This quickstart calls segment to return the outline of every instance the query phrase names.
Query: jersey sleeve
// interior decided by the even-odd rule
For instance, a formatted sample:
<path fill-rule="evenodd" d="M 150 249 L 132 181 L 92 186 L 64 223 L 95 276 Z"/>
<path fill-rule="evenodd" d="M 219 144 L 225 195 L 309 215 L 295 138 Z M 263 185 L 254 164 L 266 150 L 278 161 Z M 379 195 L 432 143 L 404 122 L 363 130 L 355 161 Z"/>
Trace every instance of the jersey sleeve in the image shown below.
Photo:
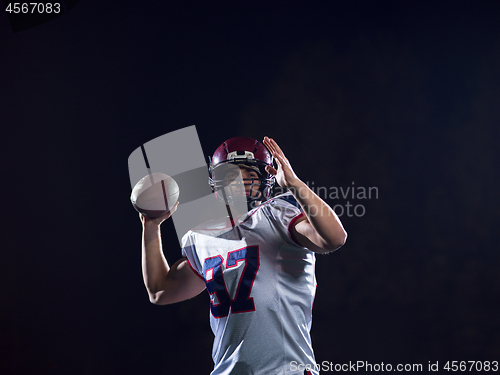
<path fill-rule="evenodd" d="M 191 232 L 186 233 L 182 239 L 182 248 L 181 252 L 183 257 L 187 258 L 189 264 L 193 271 L 199 276 L 203 279 L 202 272 L 202 266 L 200 262 L 196 252 L 196 248 L 193 237 L 193 233 Z"/>
<path fill-rule="evenodd" d="M 276 225 L 279 226 L 289 239 L 292 242 L 297 246 L 301 246 L 296 239 L 293 233 L 293 227 L 295 223 L 305 215 L 300 205 L 292 194 L 289 192 L 278 196 L 273 199 L 272 206 L 273 210 L 272 215 Z"/>

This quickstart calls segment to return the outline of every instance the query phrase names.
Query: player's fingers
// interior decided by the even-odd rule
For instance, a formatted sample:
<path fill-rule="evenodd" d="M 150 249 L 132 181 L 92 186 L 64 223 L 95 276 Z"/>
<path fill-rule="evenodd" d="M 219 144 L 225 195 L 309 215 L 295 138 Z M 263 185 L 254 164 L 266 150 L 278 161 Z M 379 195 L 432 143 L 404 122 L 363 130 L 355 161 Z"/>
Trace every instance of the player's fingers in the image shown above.
<path fill-rule="evenodd" d="M 158 225 L 162 224 L 162 223 L 170 217 L 176 211 L 179 204 L 179 202 L 177 202 L 169 211 L 162 215 L 158 217 L 154 218 L 148 218 L 147 216 L 140 214 L 141 220 L 143 224 L 148 221 L 154 222 Z"/>
<path fill-rule="evenodd" d="M 267 149 L 272 153 L 272 150 L 269 144 L 269 139 L 266 135 L 263 140 L 263 142 Z"/>
<path fill-rule="evenodd" d="M 272 144 L 274 149 L 280 154 L 284 156 L 284 154 L 280 147 L 279 146 L 274 139 L 271 138 L 270 140 Z"/>
<path fill-rule="evenodd" d="M 269 142 L 273 148 L 276 148 L 277 143 L 275 142 L 273 138 L 269 138 Z"/>
<path fill-rule="evenodd" d="M 268 148 L 272 155 L 276 150 L 274 146 L 271 142 L 269 137 L 265 136 L 264 139 L 264 143 L 267 148 Z"/>
<path fill-rule="evenodd" d="M 158 218 L 159 219 L 161 219 L 163 221 L 167 219 L 176 211 L 179 204 L 179 202 L 175 202 L 177 203 L 166 213 Z"/>
<path fill-rule="evenodd" d="M 179 202 L 177 201 L 173 208 L 170 210 L 170 214 L 172 214 L 176 211 L 179 204 Z"/>
<path fill-rule="evenodd" d="M 285 157 L 277 152 L 274 152 L 273 157 L 274 155 L 275 160 L 276 160 L 279 167 L 284 167 L 282 166 L 287 165 L 287 161 Z"/>
<path fill-rule="evenodd" d="M 279 166 L 277 167 L 281 167 L 282 163 L 282 162 L 279 158 L 278 154 L 276 152 L 272 152 L 274 153 L 272 154 L 276 163 Z"/>
<path fill-rule="evenodd" d="M 146 220 L 146 218 L 143 214 L 139 213 L 139 217 L 141 222 L 144 223 Z"/>
<path fill-rule="evenodd" d="M 274 140 L 274 139 L 271 138 L 269 141 L 271 145 L 271 149 L 273 150 L 273 155 L 275 155 L 275 153 L 280 156 L 282 160 L 284 163 L 288 163 L 288 160 L 279 146 Z M 273 156 L 276 158 L 277 158 L 277 156 Z"/>

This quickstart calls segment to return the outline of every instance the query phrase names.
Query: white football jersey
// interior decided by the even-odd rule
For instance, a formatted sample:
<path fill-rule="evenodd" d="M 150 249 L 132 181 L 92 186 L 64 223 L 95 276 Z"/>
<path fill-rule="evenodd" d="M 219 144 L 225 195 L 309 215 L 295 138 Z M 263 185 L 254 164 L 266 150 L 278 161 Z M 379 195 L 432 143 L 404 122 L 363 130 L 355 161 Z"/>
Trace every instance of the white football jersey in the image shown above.
<path fill-rule="evenodd" d="M 188 260 L 194 271 L 205 281 L 210 298 L 210 320 L 212 330 L 215 336 L 212 354 L 215 366 L 212 375 L 255 374 L 259 375 L 304 374 L 304 368 L 312 369 L 311 374 L 318 374 L 310 337 L 312 318 L 312 308 L 316 289 L 315 266 L 315 254 L 295 241 L 291 229 L 293 224 L 304 215 L 299 205 L 291 193 L 286 193 L 271 199 L 239 218 L 233 227 L 229 221 L 210 222 L 189 232 L 184 236 L 182 253 Z"/>

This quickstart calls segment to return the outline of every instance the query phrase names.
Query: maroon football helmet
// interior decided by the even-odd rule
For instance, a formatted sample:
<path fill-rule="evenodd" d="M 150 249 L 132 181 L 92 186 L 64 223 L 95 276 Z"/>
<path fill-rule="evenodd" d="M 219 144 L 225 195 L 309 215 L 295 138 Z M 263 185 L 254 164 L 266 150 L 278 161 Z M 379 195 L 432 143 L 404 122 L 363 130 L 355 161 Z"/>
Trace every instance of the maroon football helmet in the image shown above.
<path fill-rule="evenodd" d="M 268 165 L 273 166 L 273 157 L 267 148 L 261 143 L 253 138 L 245 137 L 234 137 L 223 142 L 216 150 L 213 156 L 210 160 L 209 173 L 209 183 L 218 198 L 232 203 L 233 199 L 232 189 L 224 190 L 225 187 L 229 187 L 232 181 L 224 178 L 229 169 L 242 165 L 247 168 L 253 169 L 259 174 L 260 180 L 250 179 L 243 179 L 243 183 L 250 186 L 252 191 L 253 185 L 258 184 L 260 193 L 255 196 L 251 194 L 246 197 L 249 210 L 256 207 L 259 201 L 263 201 L 268 199 L 275 181 L 274 176 L 270 175 L 264 168 Z"/>

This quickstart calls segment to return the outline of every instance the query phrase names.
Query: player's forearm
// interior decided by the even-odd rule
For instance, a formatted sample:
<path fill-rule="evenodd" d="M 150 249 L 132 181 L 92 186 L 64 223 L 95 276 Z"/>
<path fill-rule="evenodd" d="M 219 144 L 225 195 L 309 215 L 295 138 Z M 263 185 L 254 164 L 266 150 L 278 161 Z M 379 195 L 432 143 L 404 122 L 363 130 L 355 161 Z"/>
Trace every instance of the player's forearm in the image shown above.
<path fill-rule="evenodd" d="M 309 222 L 316 232 L 319 238 L 317 242 L 321 241 L 321 247 L 327 250 L 334 250 L 342 246 L 346 242 L 347 234 L 334 210 L 307 186 L 304 182 L 297 180 L 293 185 L 289 187 L 292 193 L 301 206 Z"/>
<path fill-rule="evenodd" d="M 162 250 L 160 227 L 159 225 L 152 223 L 146 223 L 143 225 L 142 244 L 142 269 L 144 282 L 150 296 L 151 302 L 155 302 L 157 295 L 165 288 L 166 278 L 170 268 Z"/>

